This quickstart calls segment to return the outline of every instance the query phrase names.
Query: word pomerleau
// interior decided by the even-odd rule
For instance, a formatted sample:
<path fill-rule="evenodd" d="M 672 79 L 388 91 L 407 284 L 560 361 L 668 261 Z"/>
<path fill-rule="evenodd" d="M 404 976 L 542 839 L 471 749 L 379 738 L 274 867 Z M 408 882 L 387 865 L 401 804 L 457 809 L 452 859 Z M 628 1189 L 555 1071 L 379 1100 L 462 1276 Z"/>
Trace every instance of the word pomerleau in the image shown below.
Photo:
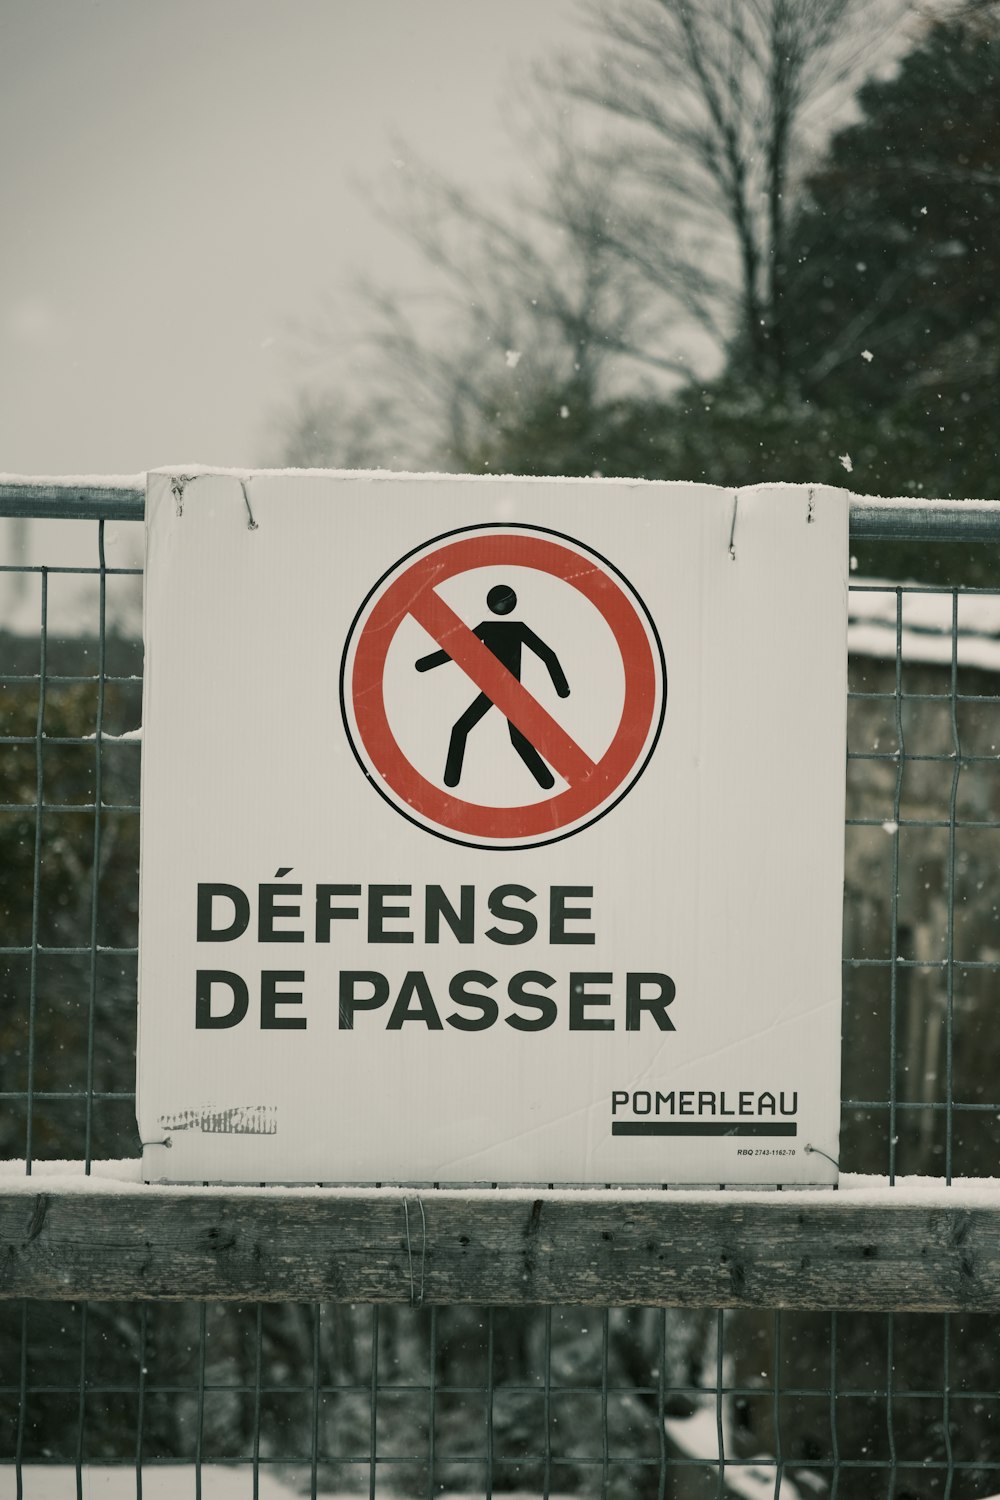
<path fill-rule="evenodd" d="M 553 885 L 542 895 L 526 886 L 510 883 L 491 888 L 482 903 L 474 885 L 461 885 L 455 900 L 439 884 L 421 887 L 415 900 L 411 884 L 316 884 L 305 920 L 301 884 L 286 883 L 291 866 L 256 888 L 256 900 L 236 884 L 204 882 L 197 887 L 197 942 L 208 944 L 232 943 L 247 935 L 258 943 L 306 943 L 325 945 L 351 930 L 341 924 L 361 924 L 368 945 L 398 944 L 485 943 L 516 947 L 537 940 L 552 946 L 595 944 L 591 927 L 593 887 Z M 464 968 L 434 990 L 425 971 L 412 969 L 392 977 L 378 969 L 340 969 L 335 987 L 340 1030 L 354 1030 L 357 1018 L 375 1011 L 386 1030 L 401 1030 L 407 1022 L 442 1031 L 445 1025 L 467 1032 L 484 1031 L 501 1022 L 500 1003 L 492 992 L 499 984 L 510 1008 L 501 1021 L 519 1032 L 542 1031 L 562 1021 L 573 1031 L 639 1030 L 644 1018 L 660 1032 L 676 1030 L 666 1010 L 677 994 L 673 979 L 659 971 L 629 972 L 617 980 L 612 972 L 571 971 L 559 978 L 537 968 L 523 969 L 504 980 L 480 968 Z M 196 971 L 195 1029 L 226 1029 L 244 1022 L 250 1011 L 250 987 L 244 978 L 230 969 L 206 968 Z M 304 969 L 263 969 L 259 984 L 259 1028 L 306 1030 Z"/>

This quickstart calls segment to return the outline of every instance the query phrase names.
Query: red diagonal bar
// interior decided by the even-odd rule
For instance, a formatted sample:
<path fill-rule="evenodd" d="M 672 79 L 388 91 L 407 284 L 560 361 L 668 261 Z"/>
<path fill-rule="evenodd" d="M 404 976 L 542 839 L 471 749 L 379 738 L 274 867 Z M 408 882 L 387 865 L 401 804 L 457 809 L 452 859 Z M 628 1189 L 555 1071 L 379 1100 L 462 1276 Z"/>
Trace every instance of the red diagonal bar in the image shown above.
<path fill-rule="evenodd" d="M 539 702 L 499 661 L 440 596 L 431 588 L 421 591 L 410 603 L 408 612 L 465 673 L 474 685 L 487 695 L 502 714 L 521 731 L 544 759 L 573 787 L 593 775 L 597 766 Z"/>

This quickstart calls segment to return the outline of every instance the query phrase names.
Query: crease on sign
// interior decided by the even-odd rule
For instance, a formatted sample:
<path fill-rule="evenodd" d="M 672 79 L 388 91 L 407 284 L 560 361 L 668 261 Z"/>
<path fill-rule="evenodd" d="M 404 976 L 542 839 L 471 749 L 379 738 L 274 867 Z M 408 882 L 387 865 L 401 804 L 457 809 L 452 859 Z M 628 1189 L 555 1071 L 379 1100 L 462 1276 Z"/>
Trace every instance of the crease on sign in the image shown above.
<path fill-rule="evenodd" d="M 807 1010 L 790 1015 L 784 1012 L 760 1030 L 755 1031 L 750 1035 L 744 1035 L 711 1050 L 699 1054 L 698 1058 L 684 1063 L 678 1068 L 681 1076 L 691 1069 L 696 1069 L 709 1059 L 716 1059 L 726 1054 L 745 1047 L 750 1040 L 757 1042 L 776 1031 L 793 1026 L 817 1012 L 828 1008 L 833 1002 L 828 1000 L 818 1002 Z M 650 1072 L 656 1061 L 655 1057 L 639 1076 L 643 1080 L 648 1079 Z"/>
<path fill-rule="evenodd" d="M 563 576 L 568 583 L 578 586 L 578 580 L 585 579 L 596 579 L 603 583 L 607 580 L 607 575 L 595 564 L 586 564 L 577 570 L 573 571 L 567 571 Z"/>
<path fill-rule="evenodd" d="M 395 618 L 388 618 L 382 626 L 376 627 L 376 631 L 390 632 L 394 633 L 403 618 L 408 614 L 419 624 L 420 622 L 413 607 L 423 595 L 430 591 L 435 591 L 439 582 L 447 581 L 447 571 L 443 563 L 438 563 L 427 578 L 418 580 L 411 594 L 404 598 L 403 605 Z M 429 632 L 421 623 L 421 627 L 430 636 Z"/>
<path fill-rule="evenodd" d="M 254 1104 L 223 1108 L 208 1106 L 187 1109 L 171 1114 L 163 1114 L 158 1117 L 159 1128 L 168 1131 L 199 1130 L 204 1133 L 262 1135 L 275 1135 L 277 1131 L 277 1107 L 270 1105 Z"/>
<path fill-rule="evenodd" d="M 773 1024 L 775 1028 L 782 1025 L 789 1024 L 806 1018 L 833 1005 L 840 1005 L 840 997 L 835 995 L 819 1001 L 804 1010 L 791 1011 L 791 1007 L 796 1003 L 792 1000 L 780 1011 Z"/>
<path fill-rule="evenodd" d="M 647 1063 L 636 1076 L 635 1082 L 648 1082 L 652 1075 L 660 1070 L 661 1059 L 675 1043 L 671 1044 L 670 1037 L 676 1033 L 666 1033 Z M 671 1060 L 670 1066 L 677 1065 Z M 701 1057 L 697 1060 L 700 1064 Z"/>
<path fill-rule="evenodd" d="M 533 1136 L 556 1125 L 564 1124 L 599 1107 L 602 1101 L 598 1099 L 590 1099 L 584 1104 L 567 1112 L 561 1112 L 531 1127 L 516 1130 L 501 1139 L 494 1139 L 486 1146 L 474 1152 L 466 1152 L 442 1164 L 442 1171 L 473 1162 L 498 1148 L 516 1141 L 528 1140 Z"/>

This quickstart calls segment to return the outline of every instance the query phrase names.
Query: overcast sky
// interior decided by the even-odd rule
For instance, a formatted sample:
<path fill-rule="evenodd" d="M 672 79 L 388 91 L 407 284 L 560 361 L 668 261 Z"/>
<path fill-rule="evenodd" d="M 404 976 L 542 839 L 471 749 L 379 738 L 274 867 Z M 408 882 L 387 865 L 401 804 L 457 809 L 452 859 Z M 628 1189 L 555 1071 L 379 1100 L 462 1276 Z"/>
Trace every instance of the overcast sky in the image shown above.
<path fill-rule="evenodd" d="M 315 320 L 329 295 L 349 315 L 351 276 L 360 269 L 390 282 L 413 279 L 415 266 L 404 244 L 375 217 L 354 184 L 373 186 L 404 166 L 394 137 L 449 174 L 498 185 L 519 171 L 519 160 L 504 130 L 519 83 L 536 60 L 579 36 L 575 0 L 0 0 L 0 170 L 4 208 L 0 260 L 0 471 L 27 473 L 127 473 L 180 461 L 250 467 L 274 456 L 274 418 L 301 376 L 292 329 Z"/>

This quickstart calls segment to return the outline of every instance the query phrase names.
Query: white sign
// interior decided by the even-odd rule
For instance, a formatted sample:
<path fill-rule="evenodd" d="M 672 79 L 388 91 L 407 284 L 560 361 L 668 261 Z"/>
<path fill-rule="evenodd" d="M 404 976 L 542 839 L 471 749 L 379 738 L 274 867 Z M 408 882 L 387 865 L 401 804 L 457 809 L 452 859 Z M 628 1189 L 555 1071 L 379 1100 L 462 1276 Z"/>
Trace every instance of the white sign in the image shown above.
<path fill-rule="evenodd" d="M 248 480 L 207 472 L 190 479 L 153 473 L 148 487 L 138 1112 L 147 1179 L 296 1182 L 831 1183 L 838 1151 L 846 663 L 847 495 L 790 486 L 734 491 L 658 483 L 260 473 Z"/>

